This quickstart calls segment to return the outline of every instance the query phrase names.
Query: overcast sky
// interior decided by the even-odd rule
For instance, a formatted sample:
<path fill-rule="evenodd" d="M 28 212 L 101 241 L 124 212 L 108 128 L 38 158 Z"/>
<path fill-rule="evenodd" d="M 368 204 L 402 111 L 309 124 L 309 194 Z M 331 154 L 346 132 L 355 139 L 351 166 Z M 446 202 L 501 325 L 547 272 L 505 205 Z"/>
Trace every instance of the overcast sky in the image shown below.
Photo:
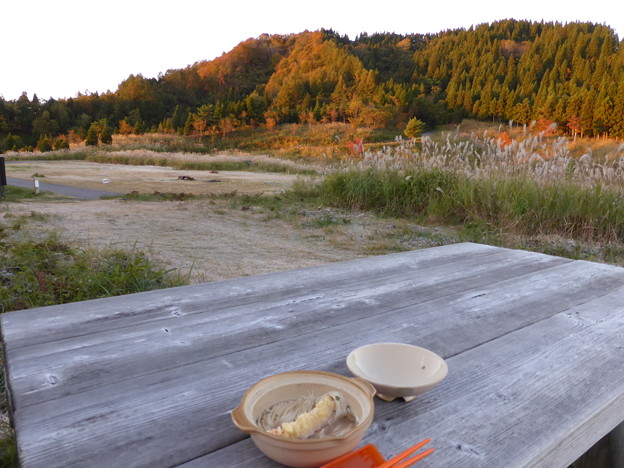
<path fill-rule="evenodd" d="M 624 15 L 612 10 L 617 2 L 610 0 L 579 1 L 571 0 L 564 2 L 538 0 L 507 1 L 473 0 L 419 1 L 415 0 L 371 1 L 314 0 L 303 2 L 295 0 L 240 0 L 228 1 L 196 0 L 110 0 L 103 2 L 83 0 L 4 0 L 0 4 L 2 51 L 0 55 L 0 95 L 9 100 L 18 98 L 24 90 L 31 99 L 34 92 L 40 99 L 73 97 L 79 92 L 103 92 L 116 90 L 119 83 L 133 73 L 152 78 L 169 69 L 182 68 L 197 61 L 214 59 L 247 38 L 257 37 L 263 33 L 276 34 L 297 33 L 305 30 L 332 29 L 353 39 L 361 32 L 431 33 L 509 18 L 566 22 L 587 21 L 612 26 L 622 39 L 624 32 Z"/>

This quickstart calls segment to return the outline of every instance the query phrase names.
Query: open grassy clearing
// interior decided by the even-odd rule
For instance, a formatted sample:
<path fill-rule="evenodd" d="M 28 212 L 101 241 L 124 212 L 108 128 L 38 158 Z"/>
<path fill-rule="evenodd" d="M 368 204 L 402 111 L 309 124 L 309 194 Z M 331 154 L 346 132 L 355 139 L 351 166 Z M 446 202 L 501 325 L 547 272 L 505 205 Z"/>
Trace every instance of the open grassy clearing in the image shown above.
<path fill-rule="evenodd" d="M 552 129 L 539 130 L 534 127 L 467 121 L 461 125 L 433 133 L 416 142 L 397 140 L 382 147 L 368 146 L 363 158 L 348 158 L 338 167 L 318 158 L 308 158 L 304 164 L 300 160 L 269 158 L 324 173 L 325 177 L 320 185 L 297 188 L 297 197 L 311 206 L 321 205 L 349 211 L 364 210 L 416 225 L 446 226 L 445 230 L 459 233 L 452 238 L 460 239 L 466 236 L 472 240 L 512 246 L 530 246 L 539 250 L 618 262 L 624 222 L 620 192 L 624 175 L 624 146 L 615 141 L 601 140 L 571 142 L 552 134 Z M 125 168 L 129 182 L 124 185 L 110 177 L 106 188 L 113 191 L 119 183 L 119 191 L 137 191 L 130 198 L 136 200 L 187 200 L 193 195 L 206 196 L 230 194 L 268 194 L 281 192 L 289 187 L 295 177 L 265 173 L 243 174 L 248 180 L 234 188 L 232 181 L 206 182 L 206 177 L 227 176 L 208 172 L 174 171 L 159 179 L 156 175 L 170 170 L 148 166 Z M 91 186 L 101 188 L 101 179 L 111 170 L 124 172 L 124 166 L 92 165 Z M 145 162 L 145 150 L 122 151 L 120 146 L 116 151 L 138 163 Z M 146 144 L 151 135 L 119 137 L 126 143 Z M 183 138 L 176 135 L 154 136 L 153 145 L 162 137 L 170 142 L 166 147 L 180 144 Z M 315 128 L 302 129 L 295 126 L 280 129 L 278 133 L 317 132 Z M 203 155 L 159 153 L 182 160 L 207 157 Z M 75 183 L 67 168 L 76 163 L 69 163 L 56 177 L 64 177 L 67 183 Z M 293 212 L 282 196 L 281 208 L 272 206 L 272 212 Z M 22 169 L 23 174 L 35 172 L 44 173 L 44 167 L 33 165 Z M 599 143 L 600 149 L 593 152 L 581 147 L 590 142 Z M 196 177 L 195 181 L 176 180 L 181 173 Z M 336 223 L 327 221 L 329 230 L 337 231 Z M 331 126 L 332 131 L 344 131 L 345 126 Z M 254 186 L 256 178 L 263 180 L 264 185 Z M 147 151 L 149 160 L 155 153 Z M 295 225 L 302 222 L 290 220 Z"/>
<path fill-rule="evenodd" d="M 41 203 L 26 202 L 11 205 L 6 220 L 21 227 L 18 235 L 42 236 L 48 231 L 58 232 L 62 238 L 85 247 L 105 248 L 110 247 L 141 251 L 184 275 L 190 274 L 191 282 L 211 281 L 315 265 L 366 256 L 465 241 L 472 241 L 514 248 L 521 248 L 574 258 L 623 264 L 624 245 L 617 241 L 604 242 L 547 232 L 525 233 L 499 227 L 479 219 L 443 224 L 427 216 L 392 216 L 371 210 L 336 207 L 330 200 L 324 200 L 315 187 L 299 187 L 296 191 L 275 196 L 233 195 L 175 201 L 163 201 L 163 196 L 144 196 L 143 201 L 125 200 L 106 200 L 89 202 Z"/>
<path fill-rule="evenodd" d="M 160 196 L 146 197 L 149 201 L 107 200 L 84 202 L 44 203 L 24 202 L 10 205 L 2 216 L 8 223 L 21 224 L 19 235 L 44 236 L 47 231 L 57 232 L 62 239 L 85 247 L 134 249 L 141 251 L 184 274 L 190 273 L 192 282 L 211 281 L 296 268 L 300 268 L 369 255 L 452 242 L 454 237 L 445 236 L 440 228 L 425 228 L 411 221 L 385 219 L 369 214 L 322 207 L 307 200 L 303 202 L 293 197 L 275 196 L 230 196 L 162 202 Z"/>
<path fill-rule="evenodd" d="M 179 193 L 188 193 L 198 195 L 221 194 L 234 192 L 249 193 L 274 193 L 282 191 L 291 185 L 298 176 L 292 174 L 237 171 L 223 171 L 176 170 L 172 168 L 140 165 L 101 164 L 83 161 L 30 161 L 7 164 L 7 176 L 31 181 L 33 175 L 44 176 L 41 181 L 63 185 L 122 193 L 128 193 L 135 191 L 142 193 L 162 192 Z M 179 179 L 181 177 L 191 177 L 195 180 Z"/>

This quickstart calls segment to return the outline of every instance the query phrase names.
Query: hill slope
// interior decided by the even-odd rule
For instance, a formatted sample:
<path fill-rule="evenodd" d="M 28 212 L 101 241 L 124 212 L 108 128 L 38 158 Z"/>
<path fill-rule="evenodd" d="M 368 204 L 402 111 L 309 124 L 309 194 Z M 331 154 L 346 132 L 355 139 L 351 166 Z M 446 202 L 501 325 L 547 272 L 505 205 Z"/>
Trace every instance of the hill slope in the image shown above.
<path fill-rule="evenodd" d="M 484 119 L 513 120 L 521 124 L 537 120 L 545 128 L 554 122 L 563 133 L 624 138 L 624 51 L 614 31 L 607 27 L 590 23 L 572 23 L 568 24 L 505 20 L 468 29 L 450 30 L 431 35 L 364 34 L 352 40 L 327 30 L 287 35 L 265 35 L 247 40 L 215 60 L 198 62 L 183 69 L 169 70 L 157 78 L 147 79 L 140 75 L 128 77 L 114 93 L 83 95 L 67 100 L 31 101 L 25 95 L 14 101 L 0 100 L 0 145 L 3 150 L 36 144 L 43 136 L 65 134 L 71 130 L 83 138 L 92 122 L 98 122 L 99 128 L 108 125 L 120 132 L 173 131 L 189 134 L 224 133 L 239 126 L 302 122 L 348 122 L 356 126 L 403 128 L 408 120 L 415 117 L 432 126 L 469 116 Z"/>

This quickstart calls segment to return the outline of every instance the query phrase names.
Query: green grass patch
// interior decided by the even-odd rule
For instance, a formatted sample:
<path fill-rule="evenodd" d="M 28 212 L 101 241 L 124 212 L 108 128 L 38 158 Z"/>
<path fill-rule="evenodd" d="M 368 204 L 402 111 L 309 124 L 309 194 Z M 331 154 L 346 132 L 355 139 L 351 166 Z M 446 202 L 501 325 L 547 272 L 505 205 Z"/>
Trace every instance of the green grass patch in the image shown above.
<path fill-rule="evenodd" d="M 341 225 L 350 223 L 350 220 L 346 217 L 338 216 L 333 213 L 322 213 L 319 217 L 304 221 L 302 224 L 303 227 L 308 228 L 325 228 L 331 226 Z"/>
<path fill-rule="evenodd" d="M 18 464 L 17 447 L 13 430 L 7 427 L 6 430 L 8 433 L 6 437 L 0 437 L 0 466 L 4 468 L 16 468 L 19 466 Z"/>
<path fill-rule="evenodd" d="M 287 220 L 295 218 L 303 205 L 296 198 L 292 192 L 287 192 L 282 194 L 269 196 L 259 195 L 240 195 L 232 194 L 220 197 L 228 201 L 228 208 L 246 211 L 253 207 L 266 215 L 265 220 L 280 219 Z"/>
<path fill-rule="evenodd" d="M 427 215 L 439 210 L 438 206 L 446 200 L 446 195 L 457 183 L 457 178 L 453 174 L 439 170 L 427 171 L 414 171 L 407 173 L 397 171 L 368 169 L 338 172 L 328 175 L 320 186 L 321 197 L 324 203 L 351 209 L 373 210 L 388 216 L 407 216 L 411 217 Z"/>
<path fill-rule="evenodd" d="M 0 197 L 0 202 L 18 202 L 23 200 L 40 199 L 60 198 L 59 196 L 45 191 L 41 191 L 36 195 L 33 188 L 26 188 L 9 185 L 4 187 L 4 198 Z"/>
<path fill-rule="evenodd" d="M 372 210 L 387 216 L 412 217 L 444 224 L 463 225 L 466 238 L 483 239 L 495 239 L 497 232 L 514 232 L 527 235 L 544 234 L 556 234 L 579 240 L 605 242 L 621 242 L 624 238 L 624 196 L 616 191 L 604 189 L 599 184 L 592 188 L 584 188 L 567 181 L 540 184 L 528 177 L 471 178 L 444 170 L 410 170 L 404 171 L 368 169 L 346 171 L 330 174 L 319 186 L 323 203 L 344 208 Z"/>
<path fill-rule="evenodd" d="M 181 285 L 185 283 L 184 278 L 153 263 L 141 252 L 110 249 L 100 251 L 80 249 L 67 245 L 53 235 L 43 241 L 31 241 L 9 242 L 5 239 L 0 250 L 0 312 L 16 310 L 132 293 Z"/>
<path fill-rule="evenodd" d="M 148 193 L 142 193 L 135 191 L 133 191 L 123 196 L 123 198 L 135 201 L 183 201 L 195 199 L 209 198 L 211 195 L 198 195 L 182 192 L 178 193 L 160 192 L 156 191 L 150 194 Z M 120 198 L 116 196 L 111 198 Z"/>
<path fill-rule="evenodd" d="M 49 216 L 47 214 L 31 211 L 31 213 L 26 215 L 15 216 L 8 212 L 3 216 L 8 222 L 6 225 L 0 224 L 0 239 L 7 236 L 7 230 L 19 231 L 29 222 L 33 221 L 37 221 L 42 222 L 47 220 Z"/>

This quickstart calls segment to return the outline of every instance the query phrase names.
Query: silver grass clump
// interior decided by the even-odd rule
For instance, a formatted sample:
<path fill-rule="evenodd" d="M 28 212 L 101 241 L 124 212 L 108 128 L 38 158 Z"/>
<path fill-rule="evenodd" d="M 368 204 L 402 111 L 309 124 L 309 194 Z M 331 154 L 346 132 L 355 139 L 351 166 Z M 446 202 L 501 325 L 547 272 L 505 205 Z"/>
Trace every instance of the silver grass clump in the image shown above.
<path fill-rule="evenodd" d="M 568 141 L 564 136 L 547 141 L 544 140 L 544 132 L 513 140 L 505 146 L 499 138 L 484 133 L 480 136 L 473 132 L 468 139 L 460 139 L 457 130 L 451 133 L 444 133 L 441 141 L 434 141 L 428 136 L 422 136 L 420 150 L 414 141 L 398 139 L 395 146 L 387 146 L 378 151 L 366 151 L 363 158 L 356 166 L 362 169 L 371 168 L 404 171 L 412 169 L 438 169 L 447 170 L 473 178 L 521 176 L 531 177 L 540 183 L 550 183 L 567 180 L 589 188 L 598 184 L 624 191 L 624 143 L 620 146 L 614 154 L 606 156 L 601 163 L 594 160 L 591 148 L 587 148 L 586 153 L 579 158 L 572 157 L 568 149 Z"/>

